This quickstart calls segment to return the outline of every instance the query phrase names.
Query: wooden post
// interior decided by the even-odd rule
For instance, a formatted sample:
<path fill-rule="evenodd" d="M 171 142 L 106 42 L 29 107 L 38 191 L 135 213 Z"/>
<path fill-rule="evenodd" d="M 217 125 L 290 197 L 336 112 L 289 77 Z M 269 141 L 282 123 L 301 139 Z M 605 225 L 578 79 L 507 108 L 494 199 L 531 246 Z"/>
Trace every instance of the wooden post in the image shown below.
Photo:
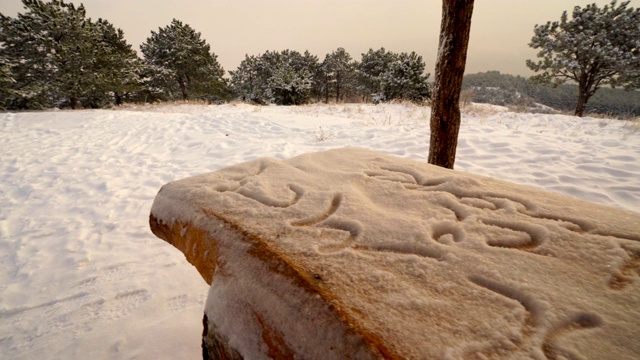
<path fill-rule="evenodd" d="M 460 94 L 466 61 L 466 57 L 470 31 L 474 0 L 443 0 L 441 30 L 440 34 L 438 55 L 435 73 L 435 81 L 432 102 L 432 109 L 430 121 L 430 128 L 431 132 L 428 162 L 438 166 L 453 169 L 461 118 L 459 104 Z"/>

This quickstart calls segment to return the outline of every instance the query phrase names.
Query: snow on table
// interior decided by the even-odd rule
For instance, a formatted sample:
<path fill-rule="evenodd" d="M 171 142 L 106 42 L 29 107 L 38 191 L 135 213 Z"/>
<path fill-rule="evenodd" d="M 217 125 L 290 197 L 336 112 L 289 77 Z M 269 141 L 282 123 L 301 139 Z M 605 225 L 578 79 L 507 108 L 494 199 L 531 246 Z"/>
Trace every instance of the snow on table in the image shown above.
<path fill-rule="evenodd" d="M 180 249 L 211 285 L 205 311 L 208 322 L 208 344 L 221 341 L 243 357 L 254 359 L 295 355 L 306 358 L 549 358 L 634 358 L 640 354 L 640 246 L 640 215 L 532 188 L 445 169 L 368 150 L 347 148 L 303 155 L 285 161 L 263 158 L 166 184 L 155 198 L 150 219 L 153 232 Z"/>

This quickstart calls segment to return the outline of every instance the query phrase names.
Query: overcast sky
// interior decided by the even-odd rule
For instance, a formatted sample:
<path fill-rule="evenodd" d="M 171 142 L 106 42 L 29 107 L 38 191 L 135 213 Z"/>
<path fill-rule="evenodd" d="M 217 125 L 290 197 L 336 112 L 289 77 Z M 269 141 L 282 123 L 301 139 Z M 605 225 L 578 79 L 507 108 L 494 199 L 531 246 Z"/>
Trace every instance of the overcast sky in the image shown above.
<path fill-rule="evenodd" d="M 416 52 L 424 57 L 428 72 L 433 73 L 437 50 L 442 0 L 86 0 L 82 1 L 72 0 L 76 5 L 83 2 L 91 19 L 104 18 L 123 30 L 128 41 L 136 50 L 150 35 L 150 31 L 166 26 L 175 18 L 189 24 L 207 40 L 225 70 L 235 70 L 246 54 L 256 55 L 268 50 L 308 50 L 322 61 L 325 55 L 342 46 L 358 61 L 369 48 L 378 49 L 382 47 L 395 52 Z M 527 45 L 532 37 L 534 25 L 559 20 L 563 11 L 595 2 L 601 6 L 611 2 L 606 0 L 475 0 L 466 72 L 472 73 L 497 70 L 503 73 L 528 76 L 532 74 L 524 60 L 535 57 L 536 52 Z M 0 13 L 13 17 L 24 11 L 20 0 L 0 0 Z M 638 8 L 640 0 L 632 0 L 630 6 Z"/>

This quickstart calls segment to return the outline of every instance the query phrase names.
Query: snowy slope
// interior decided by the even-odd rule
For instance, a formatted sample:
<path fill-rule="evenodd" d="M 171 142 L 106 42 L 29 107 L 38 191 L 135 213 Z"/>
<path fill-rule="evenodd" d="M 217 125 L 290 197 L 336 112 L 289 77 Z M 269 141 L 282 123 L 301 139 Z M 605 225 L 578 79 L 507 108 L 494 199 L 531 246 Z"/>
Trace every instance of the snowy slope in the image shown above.
<path fill-rule="evenodd" d="M 179 251 L 153 236 L 147 228 L 150 205 L 163 183 L 264 156 L 287 158 L 304 153 L 345 146 L 365 147 L 418 160 L 427 159 L 429 109 L 399 104 L 374 106 L 358 105 L 287 107 L 257 107 L 246 105 L 199 106 L 187 105 L 133 107 L 123 110 L 0 113 L 0 357 L 15 359 L 42 357 L 57 359 L 80 358 L 174 358 L 178 351 L 184 359 L 200 357 L 201 316 L 208 287 Z M 640 213 L 640 132 L 637 123 L 556 115 L 521 114 L 477 106 L 464 115 L 458 151 L 457 169 L 547 189 Z"/>

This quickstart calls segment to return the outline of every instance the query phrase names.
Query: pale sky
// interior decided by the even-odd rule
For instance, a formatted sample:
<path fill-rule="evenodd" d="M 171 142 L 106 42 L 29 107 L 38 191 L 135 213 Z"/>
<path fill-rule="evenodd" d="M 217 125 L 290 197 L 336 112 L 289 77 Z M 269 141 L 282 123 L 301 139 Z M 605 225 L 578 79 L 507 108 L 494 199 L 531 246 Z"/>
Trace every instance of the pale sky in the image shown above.
<path fill-rule="evenodd" d="M 89 18 L 104 18 L 123 30 L 127 40 L 136 50 L 150 35 L 150 31 L 167 26 L 174 17 L 189 25 L 202 34 L 226 71 L 235 70 L 246 54 L 257 55 L 269 50 L 308 50 L 322 61 L 325 55 L 343 46 L 355 60 L 360 60 L 362 52 L 382 47 L 397 53 L 414 51 L 423 56 L 428 72 L 433 74 L 437 52 L 442 0 L 83 0 L 72 0 L 76 4 L 84 3 Z M 594 2 L 601 6 L 608 4 L 610 0 L 475 0 L 466 71 L 472 73 L 494 70 L 509 74 L 528 76 L 533 73 L 525 66 L 526 59 L 534 59 L 536 51 L 528 47 L 535 25 L 558 20 L 565 9 L 570 13 L 574 6 L 584 6 Z M 21 0 L 0 0 L 0 13 L 13 17 L 24 11 Z M 640 0 L 632 0 L 630 6 L 639 8 Z"/>

